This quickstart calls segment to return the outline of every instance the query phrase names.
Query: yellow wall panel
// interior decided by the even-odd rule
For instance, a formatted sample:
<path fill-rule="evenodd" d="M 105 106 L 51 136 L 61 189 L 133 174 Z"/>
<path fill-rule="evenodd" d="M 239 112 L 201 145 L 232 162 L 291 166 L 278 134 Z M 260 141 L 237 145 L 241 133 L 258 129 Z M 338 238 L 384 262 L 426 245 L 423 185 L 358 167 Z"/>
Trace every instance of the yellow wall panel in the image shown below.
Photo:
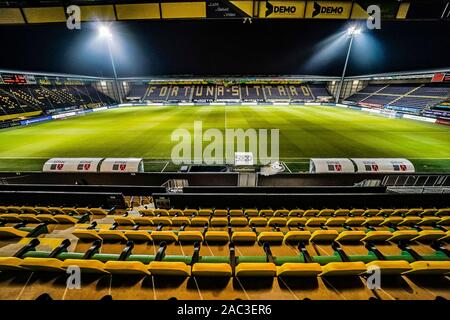
<path fill-rule="evenodd" d="M 6 24 L 23 23 L 25 22 L 20 11 L 20 9 L 16 8 L 0 8 L 0 24 Z"/>
<path fill-rule="evenodd" d="M 349 19 L 350 15 L 352 4 L 351 2 L 346 2 L 324 1 L 308 1 L 307 5 L 305 18 L 326 19 Z"/>
<path fill-rule="evenodd" d="M 39 8 L 24 8 L 23 10 L 28 23 L 38 23 L 59 22 L 65 22 L 66 20 L 65 12 L 63 7 L 43 7 Z"/>
<path fill-rule="evenodd" d="M 116 7 L 117 16 L 119 20 L 145 19 L 160 19 L 159 4 L 157 3 L 146 3 L 144 4 L 117 4 Z"/>
<path fill-rule="evenodd" d="M 351 15 L 352 20 L 353 19 L 366 19 L 370 16 L 369 15 L 366 10 L 362 8 L 359 4 L 355 3 L 354 3 Z"/>
<path fill-rule="evenodd" d="M 112 5 L 91 5 L 87 6 L 80 6 L 81 10 L 81 20 L 84 21 L 107 21 L 116 20 L 115 18 L 114 9 Z"/>
<path fill-rule="evenodd" d="M 410 3 L 401 3 L 398 10 L 396 18 L 399 19 L 405 19 L 407 15 L 410 5 Z"/>
<path fill-rule="evenodd" d="M 179 3 L 161 3 L 162 15 L 163 18 L 206 18 L 206 2 L 181 2 Z"/>
<path fill-rule="evenodd" d="M 259 17 L 262 18 L 303 18 L 304 16 L 306 1 L 272 1 L 269 0 L 265 1 L 259 1 Z"/>

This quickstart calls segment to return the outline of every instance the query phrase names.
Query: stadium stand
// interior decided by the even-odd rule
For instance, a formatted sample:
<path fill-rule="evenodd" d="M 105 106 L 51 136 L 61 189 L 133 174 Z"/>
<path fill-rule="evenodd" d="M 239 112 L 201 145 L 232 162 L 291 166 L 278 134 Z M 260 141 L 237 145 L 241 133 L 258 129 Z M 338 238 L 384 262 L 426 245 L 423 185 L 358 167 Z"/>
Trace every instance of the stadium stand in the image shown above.
<path fill-rule="evenodd" d="M 0 120 L 8 120 L 21 117 L 33 116 L 41 114 L 49 114 L 56 113 L 61 111 L 79 108 L 94 108 L 115 103 L 114 99 L 97 90 L 92 85 L 47 85 L 49 86 L 29 84 L 31 85 L 0 85 L 0 109 L 3 115 L 0 115 Z"/>

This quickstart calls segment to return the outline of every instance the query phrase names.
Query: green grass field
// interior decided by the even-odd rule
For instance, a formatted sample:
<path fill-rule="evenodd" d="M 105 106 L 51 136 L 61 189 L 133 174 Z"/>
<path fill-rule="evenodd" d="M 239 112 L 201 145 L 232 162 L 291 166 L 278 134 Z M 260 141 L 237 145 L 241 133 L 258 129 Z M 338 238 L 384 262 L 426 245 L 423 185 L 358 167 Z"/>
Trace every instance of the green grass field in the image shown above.
<path fill-rule="evenodd" d="M 69 119 L 32 125 L 21 128 L 4 129 L 0 131 L 0 171 L 14 171 L 41 170 L 42 164 L 47 158 L 56 157 L 141 157 L 146 159 L 146 171 L 177 170 L 177 166 L 167 163 L 174 145 L 170 138 L 173 129 L 184 128 L 191 131 L 195 120 L 202 120 L 204 130 L 211 128 L 223 129 L 226 121 L 228 128 L 265 128 L 269 129 L 276 128 L 280 129 L 280 159 L 286 162 L 292 171 L 306 170 L 309 157 L 404 157 L 412 160 L 418 171 L 431 171 L 450 172 L 450 127 L 402 119 L 393 119 L 367 114 L 363 112 L 330 107 L 308 106 L 187 106 L 169 107 L 128 107 L 105 111 Z"/>

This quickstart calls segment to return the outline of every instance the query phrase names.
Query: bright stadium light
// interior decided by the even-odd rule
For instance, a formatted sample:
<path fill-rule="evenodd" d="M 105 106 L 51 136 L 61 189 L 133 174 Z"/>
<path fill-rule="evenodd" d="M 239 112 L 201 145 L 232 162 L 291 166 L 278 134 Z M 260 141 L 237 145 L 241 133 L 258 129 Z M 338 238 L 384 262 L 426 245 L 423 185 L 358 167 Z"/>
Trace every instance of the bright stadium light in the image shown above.
<path fill-rule="evenodd" d="M 122 103 L 122 97 L 120 93 L 119 86 L 115 64 L 111 47 L 111 42 L 113 35 L 109 27 L 109 26 L 101 24 L 98 28 L 99 35 L 101 38 L 105 38 L 107 43 L 110 59 L 114 75 L 115 84 L 117 92 L 117 96 L 119 100 L 120 103 Z"/>
<path fill-rule="evenodd" d="M 363 31 L 357 26 L 352 26 L 347 29 L 347 34 L 350 38 L 349 46 L 348 49 L 341 78 L 338 89 L 336 95 L 336 101 L 335 99 L 336 105 L 339 101 L 339 97 L 340 99 L 344 79 L 350 54 L 353 42 L 354 37 L 359 35 Z"/>

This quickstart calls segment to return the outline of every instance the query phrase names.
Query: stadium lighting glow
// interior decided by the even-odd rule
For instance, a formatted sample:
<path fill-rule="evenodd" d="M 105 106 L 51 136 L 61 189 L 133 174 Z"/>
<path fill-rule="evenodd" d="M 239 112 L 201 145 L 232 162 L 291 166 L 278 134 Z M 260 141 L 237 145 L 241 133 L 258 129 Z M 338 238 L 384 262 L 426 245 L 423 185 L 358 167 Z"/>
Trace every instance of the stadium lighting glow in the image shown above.
<path fill-rule="evenodd" d="M 100 37 L 107 38 L 112 38 L 112 34 L 111 31 L 108 26 L 102 25 L 100 25 L 98 29 Z"/>

